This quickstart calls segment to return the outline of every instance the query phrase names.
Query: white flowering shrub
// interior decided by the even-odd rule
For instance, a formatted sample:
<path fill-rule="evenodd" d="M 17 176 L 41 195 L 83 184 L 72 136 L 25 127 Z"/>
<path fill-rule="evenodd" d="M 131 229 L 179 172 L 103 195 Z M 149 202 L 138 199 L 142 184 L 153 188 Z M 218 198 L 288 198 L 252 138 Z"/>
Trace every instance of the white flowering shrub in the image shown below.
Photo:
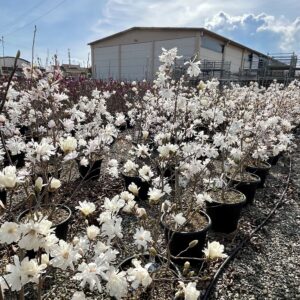
<path fill-rule="evenodd" d="M 198 287 L 201 276 L 196 277 L 187 261 L 184 265 L 182 275 L 175 276 L 170 253 L 160 222 L 165 221 L 172 230 L 178 232 L 187 230 L 197 215 L 213 197 L 209 193 L 210 188 L 221 188 L 224 192 L 228 187 L 228 179 L 243 179 L 247 165 L 257 165 L 281 153 L 293 150 L 293 129 L 299 125 L 300 115 L 300 84 L 295 80 L 287 86 L 274 82 L 268 87 L 260 87 L 256 82 L 243 87 L 237 84 L 222 85 L 215 79 L 192 86 L 190 79 L 200 75 L 200 61 L 195 57 L 186 63 L 186 74 L 177 79 L 174 74 L 175 63 L 180 57 L 175 49 L 164 50 L 159 57 L 161 64 L 153 84 L 134 82 L 111 83 L 101 88 L 91 88 L 89 93 L 68 89 L 61 74 L 56 70 L 45 75 L 36 69 L 27 68 L 23 71 L 29 80 L 22 84 L 18 81 L 0 83 L 0 131 L 1 135 L 0 158 L 0 219 L 0 243 L 6 251 L 6 258 L 0 276 L 0 296 L 13 292 L 23 299 L 26 287 L 34 286 L 37 299 L 41 299 L 47 274 L 64 272 L 66 281 L 76 282 L 78 289 L 71 298 L 84 300 L 87 294 L 97 297 L 124 299 L 132 297 L 139 298 L 143 292 L 152 292 L 154 286 L 160 284 L 159 273 L 177 283 L 178 288 L 171 293 L 178 299 L 198 299 L 201 292 Z M 93 201 L 84 193 L 65 199 L 63 195 L 66 186 L 72 182 L 75 191 L 92 189 L 89 184 L 83 185 L 85 175 L 78 178 L 77 169 L 91 170 L 94 163 L 103 161 L 101 184 L 97 180 L 95 185 L 105 185 L 101 190 L 106 192 Z M 53 220 L 54 208 L 65 201 L 74 208 L 77 224 L 66 240 L 57 238 Z M 199 258 L 208 267 L 227 257 L 224 246 L 215 240 L 207 243 Z M 122 97 L 123 111 L 110 111 L 108 103 L 115 100 Z M 112 151 L 114 142 L 122 146 L 126 143 L 130 145 L 124 156 Z M 125 268 L 119 266 L 123 258 L 138 253 Z M 15 212 L 30 209 L 22 220 L 17 220 Z M 120 183 L 125 177 L 132 181 L 123 189 Z M 186 246 L 189 250 L 198 244 L 198 240 L 193 240 Z M 116 182 L 121 189 L 112 192 L 111 182 Z M 146 200 L 141 201 L 141 194 L 146 186 Z M 120 132 L 129 127 L 125 134 Z"/>

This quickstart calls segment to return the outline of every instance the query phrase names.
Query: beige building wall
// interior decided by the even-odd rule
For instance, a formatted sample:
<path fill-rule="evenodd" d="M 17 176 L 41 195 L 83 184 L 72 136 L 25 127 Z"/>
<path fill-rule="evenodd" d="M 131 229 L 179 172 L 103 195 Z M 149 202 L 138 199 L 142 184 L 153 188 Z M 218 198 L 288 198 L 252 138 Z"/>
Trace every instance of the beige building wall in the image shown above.
<path fill-rule="evenodd" d="M 240 71 L 242 58 L 243 54 L 243 49 L 237 47 L 229 44 L 226 47 L 224 60 L 226 61 L 230 61 L 231 63 L 231 72 L 233 73 L 237 73 Z"/>

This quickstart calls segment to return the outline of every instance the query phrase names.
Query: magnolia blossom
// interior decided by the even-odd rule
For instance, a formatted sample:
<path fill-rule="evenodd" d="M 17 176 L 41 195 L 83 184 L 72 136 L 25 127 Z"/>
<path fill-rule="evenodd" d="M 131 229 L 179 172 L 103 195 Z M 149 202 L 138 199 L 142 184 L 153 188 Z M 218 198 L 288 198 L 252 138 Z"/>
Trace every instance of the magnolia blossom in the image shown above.
<path fill-rule="evenodd" d="M 44 264 L 38 264 L 36 259 L 29 260 L 28 256 L 24 258 L 20 264 L 19 257 L 15 255 L 14 258 L 14 264 L 9 264 L 6 266 L 6 270 L 9 274 L 5 275 L 4 277 L 6 281 L 9 285 L 13 291 L 19 291 L 26 283 L 31 282 L 37 283 L 40 276 L 43 271 L 47 266 Z"/>
<path fill-rule="evenodd" d="M 112 268 L 106 273 L 106 279 L 107 281 L 106 288 L 108 292 L 111 297 L 115 297 L 118 300 L 119 300 L 126 296 L 128 291 L 128 284 L 126 278 L 126 273 L 123 271 L 119 272 Z"/>
<path fill-rule="evenodd" d="M 146 250 L 148 247 L 148 243 L 150 243 L 153 241 L 151 235 L 150 231 L 144 230 L 143 226 L 138 229 L 136 229 L 136 232 L 133 237 L 134 237 L 134 243 L 140 251 L 140 249 L 142 249 Z"/>
<path fill-rule="evenodd" d="M 142 179 L 142 180 L 147 181 L 148 181 L 153 177 L 154 173 L 152 172 L 150 167 L 146 165 L 145 165 L 140 169 L 139 170 L 139 174 Z"/>
<path fill-rule="evenodd" d="M 85 216 L 87 216 L 93 213 L 96 209 L 95 204 L 91 202 L 87 202 L 85 199 L 83 202 L 79 201 L 79 206 L 74 207 L 82 212 L 81 213 Z"/>
<path fill-rule="evenodd" d="M 150 188 L 148 192 L 149 200 L 149 202 L 154 204 L 158 204 L 160 200 L 164 195 L 166 193 L 162 192 L 160 191 L 162 190 L 155 188 Z"/>
<path fill-rule="evenodd" d="M 72 244 L 69 244 L 63 240 L 60 240 L 58 244 L 54 246 L 51 252 L 51 256 L 54 258 L 51 261 L 51 265 L 58 268 L 65 270 L 70 267 L 74 271 L 74 267 L 73 263 L 77 261 L 81 256 L 78 252 L 74 249 Z"/>
<path fill-rule="evenodd" d="M 187 70 L 187 74 L 191 76 L 192 77 L 197 77 L 201 72 L 199 66 L 201 64 L 200 61 L 195 61 L 195 58 L 193 61 L 189 61 L 184 63 L 185 65 L 189 65 L 188 69 Z"/>
<path fill-rule="evenodd" d="M 183 213 L 179 213 L 176 215 L 172 215 L 173 220 L 174 219 L 176 227 L 177 228 L 182 225 L 186 222 L 186 218 L 183 215 Z"/>
<path fill-rule="evenodd" d="M 222 252 L 224 252 L 224 245 L 222 245 L 218 242 L 217 241 L 213 241 L 212 243 L 208 242 L 208 246 L 203 251 L 205 255 L 206 258 L 209 259 L 225 258 L 228 256 Z"/>
<path fill-rule="evenodd" d="M 52 177 L 49 179 L 50 183 L 50 190 L 54 191 L 60 188 L 61 186 L 61 182 L 60 180 L 53 177 Z"/>
<path fill-rule="evenodd" d="M 140 188 L 134 183 L 133 182 L 128 186 L 128 190 L 135 196 L 138 196 Z"/>
<path fill-rule="evenodd" d="M 16 173 L 16 167 L 14 166 L 7 166 L 1 171 L 0 172 L 0 189 L 7 188 L 5 189 L 10 189 L 15 187 L 18 181 Z"/>
<path fill-rule="evenodd" d="M 73 279 L 81 281 L 80 285 L 83 289 L 87 283 L 88 285 L 89 283 L 89 288 L 92 292 L 96 287 L 99 292 L 103 291 L 102 290 L 102 288 L 100 280 L 100 276 L 99 276 L 101 273 L 98 266 L 94 263 L 90 263 L 88 264 L 84 262 L 83 262 L 78 266 L 77 270 L 79 271 L 73 278 Z"/>
<path fill-rule="evenodd" d="M 77 147 L 77 142 L 76 138 L 72 137 L 73 136 L 69 136 L 65 139 L 60 139 L 60 147 L 64 153 L 67 153 L 75 151 Z"/>
<path fill-rule="evenodd" d="M 198 299 L 200 295 L 200 290 L 199 292 L 196 288 L 196 282 L 190 282 L 186 285 L 185 286 L 184 282 L 179 281 L 179 286 L 180 290 L 176 293 L 176 297 L 177 297 L 183 293 L 184 296 L 184 300 L 198 300 Z"/>
<path fill-rule="evenodd" d="M 105 198 L 103 208 L 104 206 L 105 210 L 111 212 L 113 214 L 117 214 L 121 208 L 125 205 L 125 201 L 117 195 L 111 199 Z"/>
<path fill-rule="evenodd" d="M 133 289 L 136 289 L 141 285 L 145 288 L 149 286 L 152 282 L 152 279 L 147 270 L 141 266 L 141 262 L 139 260 L 135 259 L 133 259 L 131 263 L 133 264 L 134 268 L 131 268 L 127 270 L 128 278 L 128 280 L 132 282 L 131 285 Z"/>
<path fill-rule="evenodd" d="M 98 235 L 99 235 L 100 231 L 100 230 L 97 226 L 93 225 L 89 226 L 87 228 L 87 235 L 90 240 L 95 240 Z"/>
<path fill-rule="evenodd" d="M 196 203 L 200 206 L 203 206 L 204 205 L 207 200 L 207 202 L 211 202 L 213 201 L 210 195 L 206 192 L 203 193 L 195 194 L 196 199 Z"/>
<path fill-rule="evenodd" d="M 14 242 L 17 242 L 20 238 L 20 233 L 19 226 L 17 223 L 11 222 L 6 222 L 0 226 L 0 243 L 3 243 L 10 244 Z"/>
<path fill-rule="evenodd" d="M 124 170 L 126 174 L 134 174 L 137 170 L 139 166 L 137 164 L 130 160 L 126 160 L 128 161 L 124 164 Z"/>
<path fill-rule="evenodd" d="M 76 291 L 73 295 L 71 299 L 72 300 L 86 300 L 86 298 L 84 292 L 80 291 Z"/>

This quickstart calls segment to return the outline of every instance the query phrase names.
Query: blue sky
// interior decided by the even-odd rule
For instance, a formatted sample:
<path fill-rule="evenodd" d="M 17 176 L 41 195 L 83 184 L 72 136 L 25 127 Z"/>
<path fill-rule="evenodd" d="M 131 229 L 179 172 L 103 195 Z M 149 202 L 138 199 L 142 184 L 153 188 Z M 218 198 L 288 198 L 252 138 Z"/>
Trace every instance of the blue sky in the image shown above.
<path fill-rule="evenodd" d="M 44 65 L 49 51 L 49 61 L 56 52 L 60 62 L 68 63 L 68 49 L 70 49 L 72 63 L 87 64 L 89 48 L 86 43 L 134 26 L 154 26 L 205 27 L 209 29 L 264 53 L 293 52 L 300 54 L 300 0 L 271 1 L 267 0 L 203 0 L 199 1 L 193 0 L 65 0 L 0 0 L 0 37 L 4 36 L 5 55 L 13 56 L 19 48 L 23 58 L 31 60 L 31 51 L 34 25 L 37 26 L 35 49 L 35 57 L 40 57 Z M 0 56 L 2 56 L 2 44 L 0 43 Z"/>

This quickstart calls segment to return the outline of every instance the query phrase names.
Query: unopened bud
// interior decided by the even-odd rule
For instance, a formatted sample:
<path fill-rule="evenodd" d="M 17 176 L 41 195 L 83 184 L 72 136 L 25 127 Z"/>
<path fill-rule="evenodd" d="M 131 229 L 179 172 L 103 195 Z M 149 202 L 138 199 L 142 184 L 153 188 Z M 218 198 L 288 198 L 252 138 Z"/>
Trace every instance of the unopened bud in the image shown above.
<path fill-rule="evenodd" d="M 150 256 L 154 256 L 153 257 L 157 255 L 157 252 L 154 247 L 150 247 L 149 250 L 149 251 Z"/>
<path fill-rule="evenodd" d="M 43 184 L 43 179 L 40 177 L 38 177 L 35 182 L 35 189 L 38 193 L 39 192 L 42 190 Z"/>
<path fill-rule="evenodd" d="M 188 275 L 188 277 L 193 277 L 195 273 L 195 271 L 190 271 Z"/>
<path fill-rule="evenodd" d="M 193 248 L 194 247 L 198 244 L 198 240 L 194 240 L 189 243 L 189 248 Z"/>

